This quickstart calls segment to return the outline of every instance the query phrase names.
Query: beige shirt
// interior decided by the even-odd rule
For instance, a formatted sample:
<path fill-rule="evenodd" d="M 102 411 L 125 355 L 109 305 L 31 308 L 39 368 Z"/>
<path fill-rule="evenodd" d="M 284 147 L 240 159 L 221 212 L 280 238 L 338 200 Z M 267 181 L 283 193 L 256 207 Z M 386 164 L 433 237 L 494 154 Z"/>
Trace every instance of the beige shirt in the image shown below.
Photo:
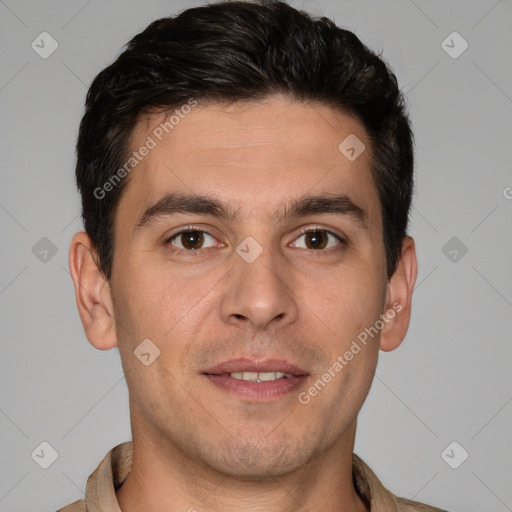
<path fill-rule="evenodd" d="M 121 512 L 115 493 L 121 486 L 131 470 L 132 458 L 132 442 L 128 441 L 117 446 L 108 453 L 96 469 L 90 476 L 87 483 L 84 500 L 80 500 L 62 508 L 58 512 Z M 353 454 L 353 478 L 356 490 L 371 512 L 447 512 L 440 509 L 416 502 L 397 497 L 387 490 L 373 472 L 357 455 Z"/>

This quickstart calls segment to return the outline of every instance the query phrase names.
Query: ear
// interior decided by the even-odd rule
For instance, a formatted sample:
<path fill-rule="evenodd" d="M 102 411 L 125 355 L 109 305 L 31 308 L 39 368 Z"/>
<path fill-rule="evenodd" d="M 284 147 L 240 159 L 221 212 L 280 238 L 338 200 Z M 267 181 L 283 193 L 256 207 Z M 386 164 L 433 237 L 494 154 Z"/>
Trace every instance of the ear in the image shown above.
<path fill-rule="evenodd" d="M 404 339 L 408 329 L 411 312 L 412 295 L 417 275 L 417 262 L 414 239 L 408 236 L 403 240 L 401 256 L 395 272 L 388 281 L 386 295 L 385 308 L 383 314 L 386 320 L 381 332 L 380 347 L 382 351 L 391 351 L 397 348 Z"/>
<path fill-rule="evenodd" d="M 69 253 L 69 266 L 75 289 L 75 295 L 78 309 L 85 333 L 91 345 L 100 350 L 108 350 L 117 346 L 117 341 L 110 284 L 98 267 L 97 260 L 97 254 L 88 235 L 83 231 L 75 234 L 71 242 Z"/>

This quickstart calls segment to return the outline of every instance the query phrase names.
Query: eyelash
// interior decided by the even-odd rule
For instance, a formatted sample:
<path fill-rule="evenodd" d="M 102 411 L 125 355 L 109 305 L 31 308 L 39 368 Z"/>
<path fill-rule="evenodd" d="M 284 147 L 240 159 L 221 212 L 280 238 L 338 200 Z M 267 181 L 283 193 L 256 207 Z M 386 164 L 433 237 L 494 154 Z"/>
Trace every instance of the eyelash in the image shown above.
<path fill-rule="evenodd" d="M 320 226 L 311 228 L 306 228 L 302 229 L 294 241 L 302 236 L 311 232 L 321 231 L 333 236 L 337 239 L 339 243 L 336 247 L 327 249 L 309 249 L 309 252 L 314 253 L 318 253 L 317 256 L 327 253 L 341 251 L 347 244 L 346 240 L 339 235 L 327 229 Z M 204 233 L 214 238 L 211 234 L 204 230 L 193 227 L 187 227 L 174 234 L 165 241 L 166 246 L 172 246 L 171 241 L 185 233 L 193 233 L 197 232 Z M 204 252 L 212 248 L 200 249 L 180 249 L 175 247 L 168 249 L 172 252 L 178 254 L 186 254 L 187 256 L 196 257 L 202 256 Z"/>

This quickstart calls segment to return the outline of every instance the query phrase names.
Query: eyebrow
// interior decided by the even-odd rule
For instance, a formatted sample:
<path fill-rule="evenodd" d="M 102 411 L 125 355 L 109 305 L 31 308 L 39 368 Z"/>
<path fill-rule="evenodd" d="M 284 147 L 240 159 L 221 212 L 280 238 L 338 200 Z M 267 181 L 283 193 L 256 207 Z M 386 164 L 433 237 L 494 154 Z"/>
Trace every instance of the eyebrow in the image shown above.
<path fill-rule="evenodd" d="M 163 218 L 177 214 L 186 213 L 200 215 L 210 215 L 225 220 L 233 221 L 239 218 L 240 208 L 236 209 L 230 204 L 213 197 L 206 195 L 179 192 L 167 194 L 145 210 L 139 217 L 134 231 L 138 231 Z M 369 230 L 368 215 L 365 209 L 358 205 L 348 196 L 344 194 L 323 194 L 321 195 L 306 195 L 294 201 L 289 201 L 280 209 L 282 213 L 276 212 L 273 217 L 276 221 L 287 218 L 298 218 L 318 214 L 331 214 L 349 216 L 361 229 Z"/>

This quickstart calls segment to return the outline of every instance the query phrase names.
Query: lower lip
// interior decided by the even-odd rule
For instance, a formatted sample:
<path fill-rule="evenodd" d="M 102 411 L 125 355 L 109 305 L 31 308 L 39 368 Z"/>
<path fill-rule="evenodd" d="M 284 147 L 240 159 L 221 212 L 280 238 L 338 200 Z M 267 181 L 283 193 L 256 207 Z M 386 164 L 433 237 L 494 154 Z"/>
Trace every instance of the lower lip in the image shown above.
<path fill-rule="evenodd" d="M 283 378 L 272 381 L 255 382 L 236 379 L 227 374 L 214 375 L 212 374 L 204 374 L 207 379 L 217 386 L 242 398 L 258 401 L 270 400 L 279 397 L 283 396 L 298 389 L 307 377 L 307 375 L 300 376 L 296 376 L 289 378 Z"/>

